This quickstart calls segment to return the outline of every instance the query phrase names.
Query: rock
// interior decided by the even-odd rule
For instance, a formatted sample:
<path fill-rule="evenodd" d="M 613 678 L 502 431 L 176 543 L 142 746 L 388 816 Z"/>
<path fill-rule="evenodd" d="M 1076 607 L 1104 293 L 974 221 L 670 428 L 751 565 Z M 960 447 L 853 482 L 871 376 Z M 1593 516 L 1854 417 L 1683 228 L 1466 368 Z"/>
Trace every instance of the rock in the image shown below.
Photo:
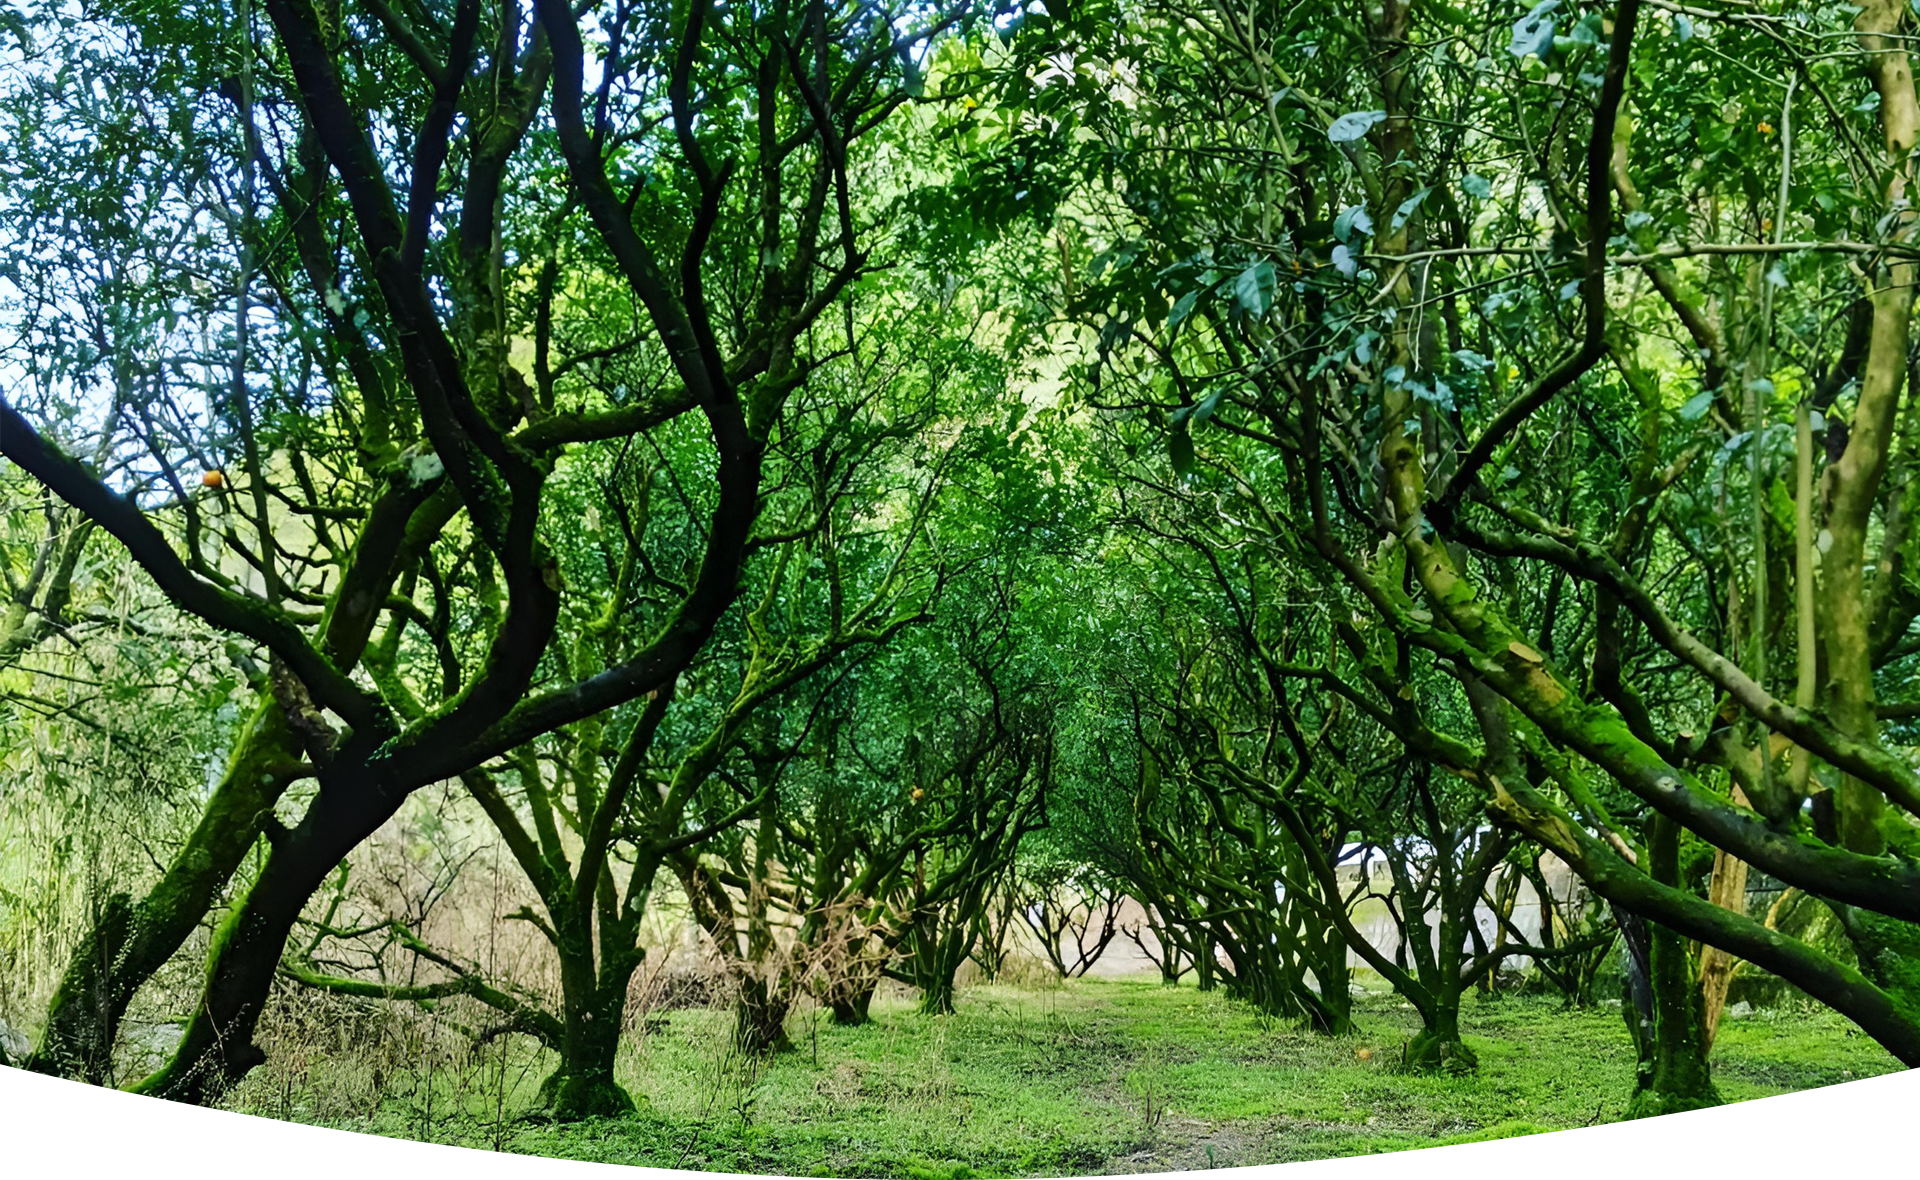
<path fill-rule="evenodd" d="M 1723 1015 L 1727 1019 L 1743 1019 L 1751 1016 L 1754 1010 L 1751 1003 L 1744 1000 L 1726 1008 Z"/>
<path fill-rule="evenodd" d="M 18 1066 L 31 1053 L 31 1044 L 26 1035 L 0 1020 L 0 1065 Z"/>
<path fill-rule="evenodd" d="M 140 1050 L 152 1058 L 164 1059 L 170 1057 L 184 1036 L 184 1023 L 156 1022 L 129 1030 L 128 1040 Z"/>

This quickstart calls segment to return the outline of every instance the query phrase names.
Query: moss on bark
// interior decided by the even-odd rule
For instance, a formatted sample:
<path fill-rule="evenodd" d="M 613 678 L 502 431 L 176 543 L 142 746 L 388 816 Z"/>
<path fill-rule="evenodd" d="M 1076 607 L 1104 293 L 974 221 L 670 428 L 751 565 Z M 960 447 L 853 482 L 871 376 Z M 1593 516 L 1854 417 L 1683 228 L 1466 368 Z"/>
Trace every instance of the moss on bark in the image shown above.
<path fill-rule="evenodd" d="M 791 1050 L 793 1046 L 783 1023 L 792 1003 L 765 980 L 754 978 L 743 982 L 735 1007 L 734 1041 L 737 1048 L 747 1056 L 758 1057 Z"/>
<path fill-rule="evenodd" d="M 564 1067 L 555 1070 L 542 1085 L 539 1097 L 540 1104 L 556 1122 L 575 1122 L 598 1118 L 617 1118 L 634 1113 L 637 1109 L 634 1099 L 614 1080 L 610 1063 L 605 1069 L 586 1068 L 570 1071 Z"/>
<path fill-rule="evenodd" d="M 1416 1072 L 1436 1072 L 1459 1075 L 1474 1072 L 1478 1067 L 1477 1055 L 1464 1043 L 1459 1030 L 1459 1012 L 1457 998 L 1453 1004 L 1441 1004 L 1428 1015 L 1422 1028 L 1407 1045 L 1403 1059 L 1404 1068 Z"/>
<path fill-rule="evenodd" d="M 1627 1118 L 1639 1118 L 1720 1105 L 1723 1101 L 1712 1081 L 1704 995 L 1699 983 L 1694 953 L 1683 935 L 1657 923 L 1628 923 L 1628 1003 L 1622 1007 L 1638 1051 L 1635 1090 L 1628 1104 Z M 1664 817 L 1654 818 L 1649 845 L 1649 870 L 1655 879 L 1670 886 L 1680 885 L 1680 827 Z"/>
<path fill-rule="evenodd" d="M 862 1025 L 871 1022 L 870 1007 L 874 992 L 873 986 L 860 990 L 853 990 L 831 997 L 829 1003 L 833 1023 L 840 1026 L 851 1027 Z"/>

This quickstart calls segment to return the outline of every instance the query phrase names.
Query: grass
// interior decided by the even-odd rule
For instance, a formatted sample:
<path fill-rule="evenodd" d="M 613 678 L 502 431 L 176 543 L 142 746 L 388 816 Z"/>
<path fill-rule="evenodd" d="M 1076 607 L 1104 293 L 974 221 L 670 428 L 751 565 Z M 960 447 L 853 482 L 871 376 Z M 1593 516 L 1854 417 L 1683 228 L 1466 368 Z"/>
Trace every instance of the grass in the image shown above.
<path fill-rule="evenodd" d="M 798 1050 L 763 1063 L 742 1061 L 727 1050 L 727 1013 L 698 1009 L 655 1015 L 622 1057 L 622 1081 L 643 1105 L 636 1117 L 572 1126 L 542 1125 L 518 1118 L 551 1063 L 499 1054 L 457 1067 L 393 1063 L 359 1108 L 336 1100 L 352 1064 L 304 1062 L 298 1079 L 269 1065 L 235 1096 L 240 1109 L 355 1129 L 557 1157 L 793 1176 L 905 1177 L 914 1180 L 1146 1171 L 1265 1163 L 1404 1149 L 1580 1126 L 1619 1118 L 1629 1094 L 1634 1062 L 1618 1010 L 1567 1011 L 1551 1000 L 1510 997 L 1471 1006 L 1462 1016 L 1482 1069 L 1466 1079 L 1406 1075 L 1393 1068 L 1417 1018 L 1390 994 L 1360 1001 L 1360 1035 L 1332 1040 L 1273 1023 L 1217 994 L 1161 987 L 1151 980 L 1086 980 L 1047 988 L 978 987 L 964 992 L 954 1017 L 922 1018 L 903 1001 L 877 1001 L 871 1026 L 842 1030 L 809 1010 L 789 1023 Z M 1795 1009 L 1725 1022 L 1715 1054 L 1716 1080 L 1731 1102 L 1897 1070 L 1892 1057 L 1830 1013 Z"/>

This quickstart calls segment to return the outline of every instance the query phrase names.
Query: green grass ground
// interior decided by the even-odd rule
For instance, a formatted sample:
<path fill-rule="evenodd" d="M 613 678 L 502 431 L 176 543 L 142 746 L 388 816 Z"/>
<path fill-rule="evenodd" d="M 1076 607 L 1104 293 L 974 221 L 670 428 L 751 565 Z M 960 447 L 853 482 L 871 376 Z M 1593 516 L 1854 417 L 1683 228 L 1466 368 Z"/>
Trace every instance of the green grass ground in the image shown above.
<path fill-rule="evenodd" d="M 1362 1001 L 1360 1035 L 1332 1040 L 1271 1022 L 1221 996 L 1139 980 L 1088 980 L 1042 989 L 980 987 L 963 992 L 956 1016 L 925 1019 L 904 1002 L 880 1002 L 871 1026 L 844 1030 L 803 1011 L 790 1024 L 798 1050 L 756 1067 L 727 1053 L 727 1014 L 694 1009 L 658 1017 L 623 1057 L 623 1083 L 645 1104 L 636 1117 L 566 1128 L 516 1120 L 549 1063 L 501 1059 L 494 1084 L 466 1088 L 396 1072 L 376 1076 L 372 1104 L 344 1117 L 338 1104 L 306 1100 L 290 1077 L 263 1069 L 240 1097 L 243 1109 L 362 1130 L 529 1153 L 623 1163 L 804 1176 L 950 1178 L 1144 1171 L 1264 1163 L 1393 1150 L 1611 1121 L 1621 1116 L 1632 1078 L 1631 1050 L 1617 1008 L 1568 1012 L 1546 999 L 1508 998 L 1470 1006 L 1463 1019 L 1482 1068 L 1468 1079 L 1409 1076 L 1393 1068 L 1415 1015 L 1390 995 Z M 1726 1022 L 1715 1055 L 1715 1078 L 1730 1102 L 1819 1086 L 1898 1069 L 1886 1052 L 1829 1013 L 1790 1010 Z M 310 1068 L 299 1085 L 317 1086 Z"/>

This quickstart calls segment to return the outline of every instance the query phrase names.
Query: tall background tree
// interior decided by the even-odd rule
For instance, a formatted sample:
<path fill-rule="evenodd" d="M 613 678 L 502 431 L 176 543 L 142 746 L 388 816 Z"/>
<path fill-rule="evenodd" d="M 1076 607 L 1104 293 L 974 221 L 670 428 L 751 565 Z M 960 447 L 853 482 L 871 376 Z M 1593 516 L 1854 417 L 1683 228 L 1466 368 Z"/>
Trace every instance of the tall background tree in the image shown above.
<path fill-rule="evenodd" d="M 878 177 L 861 148 L 906 95 L 900 65 L 970 10 L 912 12 L 897 21 L 865 8 L 810 6 L 768 14 L 621 8 L 589 21 L 565 6 L 346 11 L 292 1 L 156 17 L 127 12 L 127 53 L 172 67 L 141 96 L 210 140 L 227 190 L 200 217 L 229 236 L 233 281 L 225 359 L 187 390 L 150 389 L 128 411 L 148 454 L 138 483 L 74 458 L 8 399 L 0 432 L 6 455 L 120 543 L 178 609 L 258 647 L 269 663 L 261 700 L 200 827 L 156 893 L 114 905 L 77 955 L 32 1063 L 59 1072 L 93 1068 L 133 993 L 180 945 L 259 837 L 270 845 L 263 865 L 215 936 L 204 992 L 176 1056 L 141 1088 L 188 1100 L 212 1097 L 259 1061 L 250 1037 L 292 926 L 327 874 L 415 791 L 548 733 L 665 690 L 701 651 L 734 601 L 748 556 L 785 522 L 762 521 L 767 449 L 788 425 L 796 393 L 845 346 L 813 330 L 870 272 L 885 218 L 850 195 Z M 680 551 L 667 570 L 650 570 L 635 642 L 603 666 L 577 673 L 554 644 L 566 618 L 606 607 L 568 589 L 550 487 L 587 454 L 704 436 L 712 459 L 698 484 L 678 487 Z M 178 514 L 155 518 L 147 486 L 172 491 Z M 584 89 L 591 37 L 597 90 Z M 183 210 L 206 201 L 167 188 Z"/>
<path fill-rule="evenodd" d="M 1914 97 L 1892 7 L 1783 28 L 1744 13 L 1624 5 L 1470 18 L 1392 3 L 1359 15 L 1319 7 L 1092 5 L 1030 19 L 1013 58 L 981 58 L 1002 105 L 954 116 L 952 131 L 984 161 L 967 182 L 984 208 L 1009 188 L 1038 210 L 1026 250 L 1056 249 L 1059 267 L 1028 271 L 1028 290 L 1070 347 L 1072 386 L 1142 497 L 1205 522 L 1208 560 L 1235 571 L 1258 551 L 1307 570 L 1329 630 L 1287 623 L 1267 675 L 1298 681 L 1289 699 L 1337 695 L 1476 787 L 1492 820 L 1548 848 L 1636 924 L 1629 940 L 1646 1113 L 1716 1100 L 1704 1062 L 1708 1002 L 1690 939 L 1777 973 L 1846 1013 L 1903 1060 L 1919 1060 L 1905 877 L 1916 812 L 1910 756 L 1878 723 L 1877 687 L 1905 683 L 1912 436 L 1896 430 L 1908 364 L 1906 162 Z M 1751 864 L 1827 902 L 1849 933 L 1846 946 L 1816 945 L 1749 913 L 1729 877 Z M 1840 62 L 1813 49 L 1819 39 L 1853 35 L 1861 52 Z M 1279 598 L 1246 593 L 1254 627 Z"/>

